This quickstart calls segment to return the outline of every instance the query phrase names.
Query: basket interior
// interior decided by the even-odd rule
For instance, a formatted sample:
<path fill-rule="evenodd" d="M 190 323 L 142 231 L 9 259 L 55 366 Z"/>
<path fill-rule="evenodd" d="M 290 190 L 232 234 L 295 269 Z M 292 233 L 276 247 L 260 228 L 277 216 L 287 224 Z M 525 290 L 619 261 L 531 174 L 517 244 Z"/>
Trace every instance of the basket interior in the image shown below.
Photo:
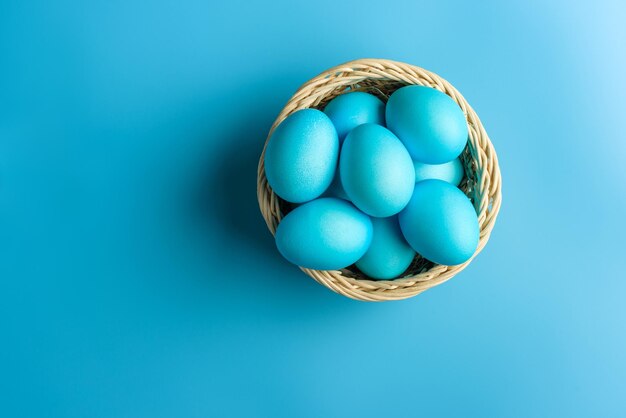
<path fill-rule="evenodd" d="M 357 83 L 344 85 L 332 90 L 311 107 L 321 110 L 323 110 L 328 102 L 337 96 L 346 93 L 356 91 L 361 91 L 373 94 L 386 103 L 390 95 L 398 89 L 408 84 L 396 81 L 380 79 L 366 79 Z M 477 170 L 477 166 L 473 157 L 471 141 L 469 141 L 460 157 L 464 167 L 465 173 L 464 177 L 459 187 L 468 197 L 471 201 L 478 213 L 477 200 L 474 193 L 479 177 Z M 415 276 L 419 274 L 424 273 L 433 268 L 436 264 L 422 257 L 418 254 L 404 273 L 397 278 L 403 278 Z M 345 276 L 360 280 L 373 280 L 360 271 L 354 264 L 340 271 Z M 283 200 L 276 196 L 279 202 L 280 210 L 283 216 L 295 208 L 295 205 Z"/>

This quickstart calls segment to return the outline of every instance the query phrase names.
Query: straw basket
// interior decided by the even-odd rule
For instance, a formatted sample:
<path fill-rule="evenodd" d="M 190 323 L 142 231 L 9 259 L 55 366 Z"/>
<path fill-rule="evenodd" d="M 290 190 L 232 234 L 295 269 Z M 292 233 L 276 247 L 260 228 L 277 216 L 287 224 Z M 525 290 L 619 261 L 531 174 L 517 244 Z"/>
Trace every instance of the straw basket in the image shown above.
<path fill-rule="evenodd" d="M 413 65 L 381 59 L 360 59 L 329 69 L 304 84 L 286 104 L 270 129 L 268 140 L 274 130 L 288 115 L 305 108 L 323 108 L 333 98 L 347 91 L 364 91 L 374 94 L 386 102 L 389 95 L 404 85 L 424 85 L 440 90 L 458 103 L 466 117 L 469 130 L 469 141 L 461 157 L 467 174 L 460 187 L 471 200 L 477 212 L 480 229 L 479 245 L 472 259 L 483 249 L 488 240 L 501 204 L 501 179 L 496 153 L 476 113 L 453 86 L 435 74 Z M 402 277 L 392 280 L 371 280 L 353 266 L 338 271 L 323 271 L 301 268 L 308 275 L 321 284 L 338 293 L 354 299 L 366 301 L 380 301 L 397 300 L 411 297 L 448 280 L 464 269 L 472 260 L 456 266 L 437 265 L 417 256 Z M 271 233 L 275 234 L 276 228 L 283 216 L 291 210 L 291 205 L 274 194 L 266 179 L 264 165 L 265 147 L 258 165 L 257 193 L 260 209 Z"/>

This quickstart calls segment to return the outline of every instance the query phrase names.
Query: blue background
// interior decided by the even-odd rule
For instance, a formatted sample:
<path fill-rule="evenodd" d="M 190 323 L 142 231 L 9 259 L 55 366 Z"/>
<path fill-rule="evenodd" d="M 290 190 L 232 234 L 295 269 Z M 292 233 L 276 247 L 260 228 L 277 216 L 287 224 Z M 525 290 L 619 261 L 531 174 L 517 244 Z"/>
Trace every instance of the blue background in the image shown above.
<path fill-rule="evenodd" d="M 626 410 L 626 296 L 625 217 L 626 5 L 619 1 L 407 2 L 317 2 L 109 1 L 1 1 L 0 6 L 0 415 L 8 417 L 344 417 L 348 416 L 623 417 Z M 462 92 L 481 117 L 499 153 L 504 181 L 504 204 L 489 245 L 468 269 L 451 281 L 412 300 L 380 304 L 359 303 L 333 294 L 281 259 L 259 213 L 255 196 L 257 160 L 272 120 L 300 84 L 330 66 L 359 57 L 382 57 L 411 62 L 441 74 Z"/>

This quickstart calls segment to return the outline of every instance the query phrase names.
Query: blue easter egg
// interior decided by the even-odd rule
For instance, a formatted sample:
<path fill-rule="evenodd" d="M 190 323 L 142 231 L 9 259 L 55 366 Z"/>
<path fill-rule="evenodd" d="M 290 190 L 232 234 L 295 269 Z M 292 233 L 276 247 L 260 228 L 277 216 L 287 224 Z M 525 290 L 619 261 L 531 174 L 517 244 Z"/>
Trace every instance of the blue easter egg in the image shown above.
<path fill-rule="evenodd" d="M 350 200 L 345 191 L 341 182 L 340 174 L 338 169 L 331 184 L 327 190 L 323 193 L 322 197 L 335 197 L 346 200 Z"/>
<path fill-rule="evenodd" d="M 341 152 L 339 166 L 341 181 L 346 193 L 355 206 L 367 214 L 376 217 L 385 217 L 394 215 L 401 211 L 409 201 L 414 188 L 415 176 L 414 166 L 409 154 L 403 144 L 392 132 L 385 128 L 374 124 L 364 124 L 357 127 L 350 132 L 344 141 Z"/>
<path fill-rule="evenodd" d="M 415 175 L 415 181 L 418 182 L 429 179 L 437 179 L 445 181 L 456 186 L 458 186 L 463 178 L 464 174 L 464 169 L 462 163 L 459 158 L 457 158 L 449 162 L 441 164 L 427 164 L 416 161 L 414 161 Z"/>
<path fill-rule="evenodd" d="M 400 88 L 391 95 L 386 106 L 386 117 L 387 127 L 398 136 L 405 145 L 414 160 L 430 164 L 441 164 L 452 160 L 460 155 L 468 141 L 468 126 L 463 112 L 456 102 L 446 94 L 429 87 L 412 85 Z"/>
<path fill-rule="evenodd" d="M 275 193 L 284 200 L 295 203 L 301 203 L 317 198 L 328 188 L 332 181 L 336 170 L 339 151 L 339 143 L 336 131 L 330 119 L 321 111 L 314 109 L 303 109 L 290 115 L 275 129 L 268 142 L 265 152 L 265 172 L 268 183 Z"/>
<path fill-rule="evenodd" d="M 416 254 L 412 247 L 407 243 L 400 229 L 397 216 L 383 218 L 371 218 L 373 226 L 373 235 L 371 245 L 363 257 L 356 262 L 356 266 L 364 273 L 371 278 L 376 279 L 392 279 L 398 277 L 408 268 Z"/>
<path fill-rule="evenodd" d="M 399 223 L 404 236 L 408 242 L 420 255 L 433 262 L 444 265 L 454 265 L 461 264 L 470 259 L 476 250 L 479 242 L 479 226 L 477 217 L 474 207 L 466 195 L 456 187 L 441 180 L 427 180 L 416 183 L 411 201 L 399 215 Z"/>
<path fill-rule="evenodd" d="M 373 123 L 381 125 L 385 125 L 385 106 L 383 102 L 374 95 L 363 92 L 350 92 L 338 96 L 331 100 L 325 107 L 324 112 L 332 121 L 337 131 L 340 142 L 344 140 L 346 136 L 351 130 L 360 125 L 366 123 Z"/>
<path fill-rule="evenodd" d="M 351 203 L 341 199 L 333 198 L 321 198 L 303 204 L 286 215 L 278 225 L 275 236 L 277 246 L 280 253 L 290 262 L 302 267 L 319 270 L 335 270 L 347 267 L 353 264 L 363 256 L 369 247 L 372 239 L 372 223 L 369 217 L 354 207 Z"/>

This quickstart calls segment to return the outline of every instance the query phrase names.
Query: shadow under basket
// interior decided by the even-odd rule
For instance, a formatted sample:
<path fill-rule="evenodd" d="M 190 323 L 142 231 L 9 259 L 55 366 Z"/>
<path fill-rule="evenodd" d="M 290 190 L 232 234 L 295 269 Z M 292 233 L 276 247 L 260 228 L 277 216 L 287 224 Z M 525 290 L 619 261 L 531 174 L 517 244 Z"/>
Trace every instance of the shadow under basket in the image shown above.
<path fill-rule="evenodd" d="M 465 268 L 487 243 L 501 204 L 501 178 L 496 153 L 477 115 L 457 90 L 445 80 L 435 74 L 413 65 L 381 59 L 361 59 L 331 68 L 305 83 L 293 96 L 281 111 L 270 130 L 268 140 L 276 127 L 288 116 L 301 109 L 310 108 L 323 109 L 330 100 L 339 95 L 351 91 L 363 91 L 374 94 L 385 102 L 394 91 L 405 85 L 421 85 L 434 88 L 450 96 L 461 108 L 465 114 L 469 130 L 469 141 L 461 156 L 466 173 L 460 187 L 472 202 L 477 212 L 480 231 L 479 245 L 471 259 L 461 265 L 449 266 L 434 264 L 418 255 L 401 277 L 391 280 L 371 280 L 354 266 L 342 270 L 324 271 L 301 268 L 304 272 L 321 284 L 340 294 L 362 301 L 383 301 L 405 299 L 447 281 Z M 274 235 L 281 218 L 292 209 L 291 204 L 281 199 L 273 191 L 266 180 L 264 162 L 267 139 L 258 165 L 257 192 L 260 209 L 270 231 Z"/>

